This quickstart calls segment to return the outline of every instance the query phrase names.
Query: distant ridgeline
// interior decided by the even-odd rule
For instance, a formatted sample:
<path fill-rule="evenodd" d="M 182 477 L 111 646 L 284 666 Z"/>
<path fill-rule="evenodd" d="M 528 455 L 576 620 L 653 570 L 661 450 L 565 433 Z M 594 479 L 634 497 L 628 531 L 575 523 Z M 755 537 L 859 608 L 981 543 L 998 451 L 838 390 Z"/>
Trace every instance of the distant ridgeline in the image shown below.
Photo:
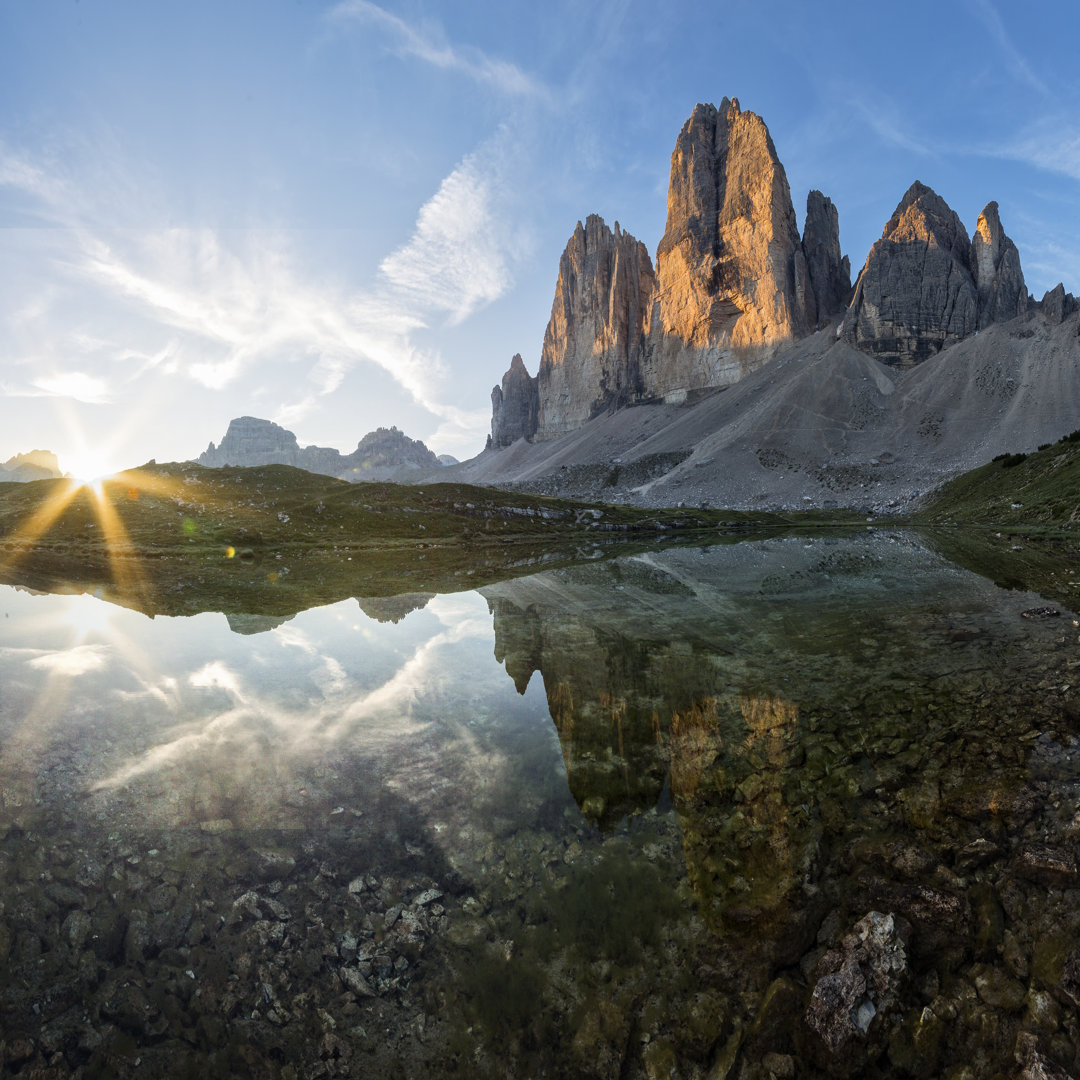
<path fill-rule="evenodd" d="M 284 464 L 350 481 L 371 480 L 388 480 L 413 471 L 439 467 L 454 460 L 445 461 L 428 449 L 423 442 L 411 439 L 395 427 L 378 429 L 365 435 L 351 454 L 343 455 L 336 449 L 314 446 L 300 447 L 293 433 L 268 420 L 245 416 L 232 420 L 224 437 L 217 447 L 212 441 L 205 452 L 196 459 L 199 464 L 212 467 L 229 465 L 248 466 Z"/>
<path fill-rule="evenodd" d="M 60 478 L 62 475 L 56 455 L 50 451 L 40 450 L 33 450 L 27 453 L 19 453 L 0 465 L 0 482 L 25 482 L 43 479 Z"/>

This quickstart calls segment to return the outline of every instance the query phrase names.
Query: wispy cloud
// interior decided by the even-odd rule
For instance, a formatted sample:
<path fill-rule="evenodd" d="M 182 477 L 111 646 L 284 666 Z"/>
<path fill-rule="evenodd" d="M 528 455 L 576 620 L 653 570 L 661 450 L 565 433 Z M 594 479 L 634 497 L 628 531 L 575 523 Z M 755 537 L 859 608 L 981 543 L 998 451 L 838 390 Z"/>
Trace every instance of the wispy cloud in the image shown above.
<path fill-rule="evenodd" d="M 411 240 L 381 262 L 380 272 L 393 289 L 407 301 L 423 308 L 448 311 L 452 325 L 461 322 L 479 307 L 500 297 L 511 282 L 505 233 L 493 210 L 493 193 L 490 175 L 482 172 L 476 159 L 470 156 L 443 181 L 437 193 L 421 209 Z"/>
<path fill-rule="evenodd" d="M 1013 141 L 983 148 L 986 155 L 1020 161 L 1039 168 L 1080 180 L 1080 128 L 1073 122 L 1062 119 L 1049 120 L 1045 119 Z"/>
<path fill-rule="evenodd" d="M 898 111 L 889 101 L 881 99 L 870 101 L 856 95 L 852 101 L 853 108 L 883 143 L 923 156 L 929 156 L 935 152 L 931 147 L 907 130 L 898 116 Z"/>
<path fill-rule="evenodd" d="M 72 371 L 40 375 L 23 384 L 7 381 L 0 382 L 0 393 L 7 397 L 18 398 L 56 397 L 67 398 L 87 404 L 104 404 L 112 401 L 112 395 L 106 380 L 81 372 Z"/>
<path fill-rule="evenodd" d="M 440 69 L 458 72 L 478 83 L 490 85 L 508 95 L 541 98 L 549 96 L 544 86 L 513 63 L 489 56 L 477 48 L 449 44 L 442 33 L 430 27 L 419 28 L 408 23 L 369 0 L 344 0 L 327 13 L 327 20 L 338 23 L 362 22 L 379 27 L 394 41 L 399 54 L 414 57 Z"/>
<path fill-rule="evenodd" d="M 443 421 L 440 431 L 474 446 L 487 421 L 444 403 L 446 371 L 439 354 L 418 344 L 417 335 L 434 324 L 457 325 L 512 287 L 514 265 L 528 250 L 507 203 L 512 186 L 505 173 L 512 140 L 503 131 L 459 163 L 419 211 L 411 237 L 383 259 L 375 280 L 357 290 L 306 271 L 287 234 L 262 229 L 226 234 L 206 227 L 100 234 L 92 224 L 93 214 L 78 212 L 67 182 L 51 182 L 45 169 L 0 151 L 0 184 L 15 188 L 33 202 L 42 220 L 55 223 L 47 251 L 57 279 L 65 281 L 71 293 L 93 298 L 79 323 L 66 323 L 41 307 L 28 313 L 51 335 L 51 354 L 22 358 L 35 375 L 3 389 L 13 396 L 67 396 L 90 404 L 118 400 L 119 386 L 151 374 L 190 378 L 210 389 L 222 389 L 266 365 L 307 365 L 307 380 L 294 400 L 280 403 L 275 419 L 295 423 L 317 409 L 319 400 L 339 389 L 350 370 L 365 362 L 386 370 L 412 399 Z M 92 334 L 96 309 L 127 313 L 125 345 L 114 344 L 109 333 Z M 65 371 L 51 357 L 79 357 L 81 370 Z"/>
<path fill-rule="evenodd" d="M 995 41 L 1005 61 L 1005 65 L 1015 79 L 1049 98 L 1054 96 L 1047 84 L 1038 76 L 1029 62 L 1017 48 L 1006 28 L 997 9 L 990 0 L 968 0 L 969 6 L 992 39 Z"/>

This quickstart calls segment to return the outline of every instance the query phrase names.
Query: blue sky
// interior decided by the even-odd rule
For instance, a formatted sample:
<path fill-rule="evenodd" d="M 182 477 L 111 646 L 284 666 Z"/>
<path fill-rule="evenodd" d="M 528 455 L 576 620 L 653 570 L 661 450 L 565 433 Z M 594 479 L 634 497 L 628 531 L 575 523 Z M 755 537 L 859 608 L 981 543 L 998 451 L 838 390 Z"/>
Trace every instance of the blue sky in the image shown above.
<path fill-rule="evenodd" d="M 838 205 L 842 245 L 856 272 L 906 188 L 917 178 L 941 193 L 972 231 L 982 205 L 996 198 L 1035 297 L 1059 282 L 1080 293 L 1080 70 L 1075 61 L 1080 9 L 1072 0 L 1042 4 L 1036 18 L 1001 0 L 918 0 L 900 5 L 794 2 L 475 2 L 272 0 L 0 0 L 0 459 L 36 447 L 55 449 L 68 469 L 94 456 L 110 467 L 195 456 L 239 414 L 272 418 L 295 431 L 300 441 L 350 450 L 367 430 L 393 423 L 438 451 L 465 457 L 481 450 L 490 419 L 489 393 L 517 351 L 535 373 L 562 250 L 577 220 L 595 211 L 655 248 L 664 228 L 670 152 L 695 103 L 732 96 L 765 119 L 786 169 L 800 225 L 808 189 L 820 188 Z"/>

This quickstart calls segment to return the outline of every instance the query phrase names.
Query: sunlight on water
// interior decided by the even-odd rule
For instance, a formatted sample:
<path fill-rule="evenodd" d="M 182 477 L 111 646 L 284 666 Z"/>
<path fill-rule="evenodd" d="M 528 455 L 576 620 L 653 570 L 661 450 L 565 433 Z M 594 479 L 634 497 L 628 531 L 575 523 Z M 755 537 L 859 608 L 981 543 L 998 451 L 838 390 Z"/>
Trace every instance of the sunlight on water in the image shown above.
<path fill-rule="evenodd" d="M 1029 1036 L 1071 1068 L 1080 978 L 1080 746 L 1080 644 L 1069 612 L 1037 622 L 1019 617 L 1042 598 L 998 589 L 898 533 L 845 541 L 780 540 L 649 553 L 492 584 L 477 592 L 350 600 L 290 616 L 235 613 L 151 618 L 89 598 L 0 588 L 0 955 L 10 975 L 0 1001 L 9 1065 L 31 1063 L 90 1075 L 417 1075 L 688 1076 L 859 1075 L 987 1075 Z"/>

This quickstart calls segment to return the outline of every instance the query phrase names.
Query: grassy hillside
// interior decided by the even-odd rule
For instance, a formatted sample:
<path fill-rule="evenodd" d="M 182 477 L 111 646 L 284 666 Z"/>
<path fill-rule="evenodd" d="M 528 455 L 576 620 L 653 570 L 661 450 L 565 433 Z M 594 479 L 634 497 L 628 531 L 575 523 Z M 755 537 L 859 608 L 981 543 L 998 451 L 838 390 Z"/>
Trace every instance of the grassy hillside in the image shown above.
<path fill-rule="evenodd" d="M 625 554 L 627 543 L 654 544 L 658 535 L 692 537 L 697 542 L 737 536 L 752 528 L 790 529 L 791 519 L 770 514 L 685 510 L 654 510 L 586 503 L 451 484 L 412 486 L 372 483 L 353 484 L 286 466 L 206 468 L 186 463 L 146 467 L 116 476 L 96 490 L 62 480 L 0 485 L 0 581 L 49 590 L 94 591 L 113 601 L 150 613 L 177 614 L 208 610 L 279 615 L 352 596 L 384 596 L 413 591 L 449 591 L 598 556 L 616 545 Z"/>
<path fill-rule="evenodd" d="M 1033 453 L 1003 455 L 986 465 L 966 473 L 945 485 L 917 515 L 920 522 L 993 525 L 1010 530 L 1038 530 L 1046 532 L 1080 533 L 1080 434 L 1080 430 Z"/>

